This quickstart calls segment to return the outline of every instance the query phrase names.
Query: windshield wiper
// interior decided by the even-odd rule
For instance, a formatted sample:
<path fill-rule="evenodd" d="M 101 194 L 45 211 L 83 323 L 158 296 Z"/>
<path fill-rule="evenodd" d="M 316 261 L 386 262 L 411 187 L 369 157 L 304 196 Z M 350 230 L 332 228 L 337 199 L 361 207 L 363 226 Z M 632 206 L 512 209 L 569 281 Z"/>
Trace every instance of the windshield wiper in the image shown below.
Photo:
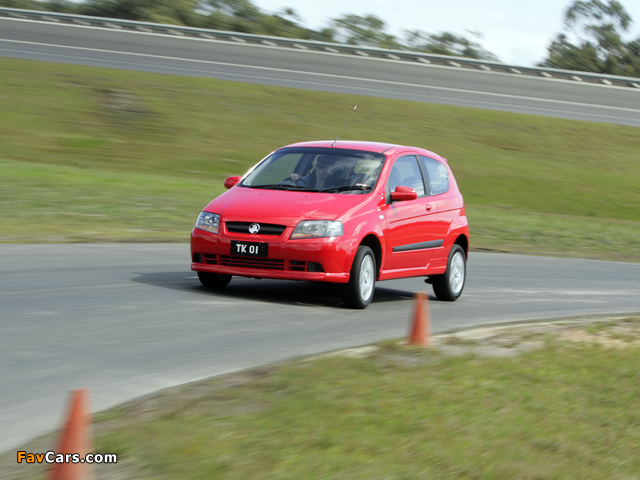
<path fill-rule="evenodd" d="M 252 185 L 248 188 L 267 189 L 284 190 L 288 190 L 309 191 L 316 192 L 319 190 L 297 185 L 285 184 L 265 184 L 263 185 Z"/>
<path fill-rule="evenodd" d="M 363 184 L 357 184 L 355 185 L 346 185 L 334 187 L 327 188 L 319 191 L 324 192 L 340 192 L 362 190 L 368 190 L 373 187 Z"/>

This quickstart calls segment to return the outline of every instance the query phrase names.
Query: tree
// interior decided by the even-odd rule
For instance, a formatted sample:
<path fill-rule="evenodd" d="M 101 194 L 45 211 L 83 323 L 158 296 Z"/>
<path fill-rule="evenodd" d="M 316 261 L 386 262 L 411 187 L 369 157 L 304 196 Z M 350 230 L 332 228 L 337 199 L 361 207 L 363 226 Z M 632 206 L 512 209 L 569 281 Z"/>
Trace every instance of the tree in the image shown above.
<path fill-rule="evenodd" d="M 446 32 L 438 34 L 430 34 L 419 30 L 406 32 L 406 43 L 402 43 L 392 35 L 386 32 L 384 22 L 374 15 L 360 16 L 353 14 L 349 14 L 331 21 L 333 36 L 337 41 L 354 45 L 401 50 L 408 50 L 439 54 L 491 60 L 497 60 L 495 56 L 485 50 L 478 44 L 463 37 Z"/>
<path fill-rule="evenodd" d="M 601 71 L 601 62 L 598 56 L 597 50 L 591 45 L 584 45 L 580 47 L 575 46 L 570 42 L 565 34 L 559 34 L 549 47 L 548 52 L 548 59 L 540 66 L 573 70 L 596 72 Z"/>
<path fill-rule="evenodd" d="M 498 59 L 491 53 L 483 49 L 478 43 L 471 41 L 466 38 L 447 32 L 443 32 L 439 34 L 430 34 L 419 30 L 406 32 L 408 46 L 413 50 L 443 55 L 460 56 L 471 58 L 489 60 L 494 61 Z"/>
<path fill-rule="evenodd" d="M 385 25 L 383 21 L 374 15 L 361 16 L 354 14 L 348 14 L 331 21 L 331 28 L 337 41 L 340 42 L 358 46 L 366 46 L 380 48 L 401 48 L 401 44 L 396 41 L 395 37 L 385 32 Z"/>
<path fill-rule="evenodd" d="M 548 57 L 540 66 L 574 70 L 588 71 L 619 75 L 640 76 L 638 50 L 636 46 L 640 39 L 628 43 L 623 40 L 622 33 L 627 31 L 633 21 L 620 2 L 613 0 L 606 2 L 598 0 L 576 1 L 567 8 L 564 18 L 565 28 L 568 32 L 556 35 L 548 50 Z M 569 39 L 570 32 L 578 39 L 577 44 L 573 44 Z"/>
<path fill-rule="evenodd" d="M 79 14 L 131 20 L 184 25 L 192 25 L 196 22 L 196 9 L 198 5 L 198 0 L 89 0 L 79 6 Z"/>
<path fill-rule="evenodd" d="M 256 7 L 248 0 L 202 0 L 199 2 L 201 8 L 209 10 L 214 10 L 225 14 L 232 17 L 237 15 L 241 15 L 243 11 L 252 10 L 256 10 Z"/>
<path fill-rule="evenodd" d="M 309 38 L 313 35 L 312 31 L 300 26 L 296 23 L 298 17 L 295 11 L 290 8 L 283 9 L 280 14 L 269 14 L 263 12 L 248 0 L 200 0 L 200 9 L 209 14 L 203 26 L 210 28 L 232 30 L 247 33 L 294 38 Z"/>
<path fill-rule="evenodd" d="M 599 0 L 582 1 L 578 0 L 573 3 L 565 12 L 565 25 L 570 28 L 580 28 L 588 35 L 590 34 L 597 38 L 599 37 L 599 30 L 603 27 L 616 27 L 620 28 L 625 32 L 633 21 L 621 3 L 615 0 L 609 0 L 607 4 Z"/>
<path fill-rule="evenodd" d="M 49 8 L 48 4 L 41 2 L 37 0 L 0 0 L 0 7 L 14 8 L 23 9 L 45 11 L 60 11 L 53 8 Z"/>

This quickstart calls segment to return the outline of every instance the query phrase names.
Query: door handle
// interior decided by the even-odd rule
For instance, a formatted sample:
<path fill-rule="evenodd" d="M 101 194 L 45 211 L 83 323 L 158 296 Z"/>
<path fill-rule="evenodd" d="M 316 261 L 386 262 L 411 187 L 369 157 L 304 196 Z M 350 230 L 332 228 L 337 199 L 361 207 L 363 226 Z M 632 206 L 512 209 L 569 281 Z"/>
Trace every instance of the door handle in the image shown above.
<path fill-rule="evenodd" d="M 426 207 L 425 207 L 427 211 L 431 211 L 433 207 L 433 205 L 431 204 L 426 204 Z"/>

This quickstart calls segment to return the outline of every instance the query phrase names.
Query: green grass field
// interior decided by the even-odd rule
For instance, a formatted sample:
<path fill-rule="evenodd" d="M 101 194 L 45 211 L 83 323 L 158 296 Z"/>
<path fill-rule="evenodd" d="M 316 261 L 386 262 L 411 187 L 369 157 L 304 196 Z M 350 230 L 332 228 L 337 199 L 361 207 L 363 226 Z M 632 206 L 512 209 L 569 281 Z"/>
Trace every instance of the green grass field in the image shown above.
<path fill-rule="evenodd" d="M 356 102 L 359 106 L 342 137 L 422 146 L 448 157 L 466 199 L 474 249 L 565 255 L 640 261 L 640 129 L 634 128 L 412 102 L 243 84 L 199 78 L 172 76 L 18 60 L 0 58 L 0 210 L 0 242 L 187 241 L 197 214 L 208 201 L 223 191 L 222 180 L 232 174 L 240 174 L 273 149 L 294 141 L 335 138 Z"/>

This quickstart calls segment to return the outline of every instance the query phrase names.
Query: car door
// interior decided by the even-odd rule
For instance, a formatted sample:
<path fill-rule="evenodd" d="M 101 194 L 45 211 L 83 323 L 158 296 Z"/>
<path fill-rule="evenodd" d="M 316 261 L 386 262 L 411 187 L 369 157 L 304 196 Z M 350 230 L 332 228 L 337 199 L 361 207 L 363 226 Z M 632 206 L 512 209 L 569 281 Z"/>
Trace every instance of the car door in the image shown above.
<path fill-rule="evenodd" d="M 391 169 L 387 184 L 387 207 L 386 211 L 387 225 L 387 235 L 385 269 L 406 269 L 427 266 L 432 256 L 433 249 L 439 246 L 436 231 L 438 221 L 436 203 L 431 201 L 427 195 L 423 172 L 416 155 L 405 155 L 396 159 Z M 417 198 L 412 200 L 391 201 L 391 193 L 399 186 L 411 187 L 416 190 Z"/>

